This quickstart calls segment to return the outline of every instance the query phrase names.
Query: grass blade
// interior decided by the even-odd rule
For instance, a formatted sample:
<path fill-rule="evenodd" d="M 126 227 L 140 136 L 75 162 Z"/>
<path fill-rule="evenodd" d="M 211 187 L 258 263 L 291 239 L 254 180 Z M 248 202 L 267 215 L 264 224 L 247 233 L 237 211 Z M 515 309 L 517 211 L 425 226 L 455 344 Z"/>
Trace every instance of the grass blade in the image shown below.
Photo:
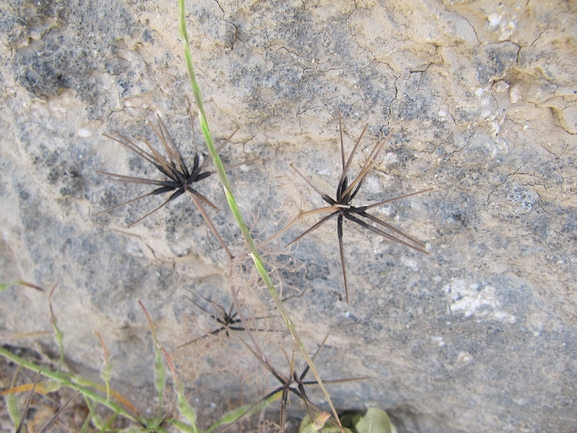
<path fill-rule="evenodd" d="M 185 17 L 185 0 L 179 0 L 179 29 L 183 45 L 185 61 L 192 89 L 199 113 L 200 123 L 204 139 L 215 166 L 230 208 L 244 238 L 256 267 L 282 317 L 316 379 L 317 380 L 338 424 L 340 423 L 336 410 L 314 364 L 311 359 L 301 338 L 269 276 L 261 259 L 253 239 L 237 205 L 222 162 L 218 154 L 211 135 L 206 117 L 201 93 L 195 75 L 189 43 Z"/>

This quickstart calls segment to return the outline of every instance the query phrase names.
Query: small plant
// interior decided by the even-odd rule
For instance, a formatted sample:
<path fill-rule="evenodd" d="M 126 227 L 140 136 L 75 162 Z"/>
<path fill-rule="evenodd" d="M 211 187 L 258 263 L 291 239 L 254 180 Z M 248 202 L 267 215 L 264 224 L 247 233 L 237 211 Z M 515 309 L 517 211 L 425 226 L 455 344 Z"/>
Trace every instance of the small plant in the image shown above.
<path fill-rule="evenodd" d="M 133 424 L 122 432 L 145 432 L 154 431 L 165 433 L 168 425 L 173 425 L 180 431 L 196 433 L 209 433 L 219 426 L 233 423 L 243 416 L 249 415 L 262 408 L 271 401 L 252 407 L 244 406 L 225 414 L 207 430 L 203 432 L 198 429 L 195 411 L 186 398 L 184 386 L 178 377 L 176 369 L 169 353 L 158 341 L 153 323 L 143 303 L 139 301 L 151 330 L 155 357 L 154 365 L 155 379 L 155 386 L 158 393 L 158 407 L 155 418 L 144 418 L 129 401 L 110 387 L 111 367 L 108 350 L 101 334 L 95 331 L 104 352 L 103 368 L 101 374 L 104 384 L 94 382 L 84 377 L 62 371 L 64 368 L 58 360 L 58 371 L 51 371 L 12 353 L 8 348 L 0 347 L 0 355 L 18 365 L 18 369 L 14 377 L 10 388 L 0 391 L 0 396 L 6 397 L 8 410 L 17 432 L 23 431 L 23 427 L 33 394 L 45 394 L 55 392 L 64 387 L 77 391 L 51 418 L 40 433 L 46 433 L 67 406 L 80 393 L 88 409 L 81 431 L 88 431 L 90 424 L 100 431 L 110 431 L 115 420 L 120 417 Z M 172 376 L 176 398 L 176 406 L 181 419 L 173 418 L 163 410 L 166 397 L 166 364 Z M 22 367 L 37 373 L 34 383 L 16 386 L 16 378 Z M 23 410 L 19 411 L 15 395 L 26 391 L 30 392 Z M 39 286 L 19 280 L 6 284 L 6 288 L 17 283 L 43 292 L 47 292 Z M 59 346 L 64 338 L 63 331 L 55 327 L 54 332 Z M 109 413 L 105 419 L 101 417 L 102 411 L 96 411 L 98 405 L 109 409 Z M 50 315 L 52 324 L 56 321 L 50 302 Z"/>
<path fill-rule="evenodd" d="M 27 416 L 33 396 L 41 376 L 41 370 L 39 370 L 33 383 L 28 396 L 26 400 L 22 414 L 19 413 L 15 397 L 13 393 L 9 394 L 8 399 L 9 412 L 13 422 L 17 426 L 15 430 L 16 433 L 20 433 L 24 428 L 24 422 Z M 44 426 L 40 431 L 40 433 L 46 433 L 54 424 L 60 415 L 78 394 L 80 392 L 76 391 L 70 399 L 63 405 L 60 408 L 48 422 Z M 19 368 L 12 382 L 13 388 L 20 369 Z"/>
<path fill-rule="evenodd" d="M 281 385 L 270 392 L 246 411 L 248 412 L 257 406 L 272 399 L 276 399 L 280 397 L 281 401 L 280 410 L 280 424 L 281 432 L 285 430 L 286 416 L 286 410 L 289 392 L 295 395 L 302 400 L 309 415 L 310 419 L 314 419 L 313 412 L 321 414 L 322 410 L 312 403 L 307 396 L 305 387 L 319 384 L 317 380 L 306 381 L 304 380 L 310 368 L 308 364 L 299 376 L 295 369 L 295 356 L 294 351 L 290 359 L 285 351 L 281 348 L 289 365 L 289 375 L 285 376 L 270 363 L 262 352 L 258 349 L 260 353 L 243 341 L 246 346 L 257 359 L 275 378 Z M 324 384 L 336 384 L 367 379 L 367 377 L 355 378 L 324 380 Z M 315 353 L 312 357 L 313 362 L 324 346 L 332 331 L 327 334 L 327 335 Z"/>
<path fill-rule="evenodd" d="M 221 245 L 232 259 L 233 256 L 203 206 L 204 204 L 218 211 L 218 207 L 196 189 L 196 184 L 212 175 L 215 171 L 206 171 L 205 168 L 208 158 L 201 163 L 199 153 L 195 153 L 193 164 L 191 168 L 186 164 L 179 150 L 162 120 L 158 116 L 158 128 L 152 128 L 163 145 L 166 157 L 156 150 L 148 140 L 142 139 L 151 153 L 147 152 L 130 140 L 117 132 L 118 137 L 103 134 L 107 137 L 123 145 L 154 166 L 165 178 L 164 181 L 116 174 L 103 171 L 97 171 L 108 180 L 127 183 L 150 185 L 155 187 L 152 191 L 112 207 L 95 215 L 98 216 L 149 196 L 172 193 L 163 203 L 134 222 L 129 227 L 133 226 L 187 192 Z M 218 149 L 222 149 L 234 135 L 235 131 Z M 191 119 L 191 124 L 194 125 L 189 103 L 189 112 Z"/>
<path fill-rule="evenodd" d="M 120 415 L 129 420 L 145 425 L 146 421 L 138 412 L 130 402 L 119 393 L 111 389 L 108 382 L 104 386 L 83 377 L 63 371 L 64 348 L 63 343 L 64 333 L 57 325 L 56 317 L 53 310 L 51 298 L 54 292 L 55 286 L 48 294 L 49 313 L 55 340 L 59 350 L 59 359 L 57 363 L 57 371 L 51 371 L 12 353 L 8 348 L 0 347 L 0 355 L 13 362 L 21 368 L 25 368 L 37 373 L 36 383 L 15 386 L 15 379 L 11 388 L 1 391 L 0 395 L 5 395 L 8 400 L 8 405 L 13 407 L 10 411 L 15 426 L 22 423 L 25 416 L 16 417 L 16 402 L 14 395 L 21 392 L 29 391 L 39 394 L 45 394 L 55 392 L 64 387 L 72 389 L 83 396 L 90 411 L 84 423 L 87 427 L 91 422 L 101 427 L 109 425 Z M 112 415 L 105 422 L 92 410 L 97 403 L 106 407 L 112 411 Z M 18 284 L 47 293 L 41 286 L 18 280 L 10 283 L 0 284 L 1 287 Z M 65 404 L 42 431 L 46 431 L 61 413 L 66 406 Z M 23 412 L 25 414 L 30 404 L 28 399 Z M 108 373 L 103 370 L 103 377 L 108 377 Z M 101 396 L 100 392 L 104 392 L 106 397 Z M 47 380 L 40 381 L 40 376 Z"/>
<path fill-rule="evenodd" d="M 269 331 L 268 329 L 254 328 L 244 328 L 242 321 L 237 311 L 235 311 L 235 303 L 233 302 L 228 310 L 212 301 L 198 294 L 195 294 L 210 303 L 215 311 L 219 311 L 220 314 L 212 313 L 194 300 L 186 296 L 184 297 L 200 309 L 207 314 L 220 326 L 206 334 L 182 344 L 177 348 L 181 348 L 194 343 L 211 335 L 216 335 L 224 331 L 227 337 L 229 337 L 229 331 L 251 331 L 264 332 Z M 275 316 L 262 316 L 246 319 L 248 321 L 256 321 L 274 317 Z"/>
<path fill-rule="evenodd" d="M 289 243 L 287 247 L 297 242 L 305 236 L 318 228 L 333 217 L 337 216 L 337 235 L 339 246 L 340 257 L 345 289 L 346 302 L 349 303 L 348 286 L 344 254 L 343 237 L 343 224 L 344 220 L 350 221 L 376 234 L 425 254 L 429 254 L 425 251 L 425 245 L 389 224 L 366 212 L 367 211 L 391 202 L 433 190 L 431 188 L 389 199 L 363 206 L 355 206 L 350 204 L 360 190 L 370 170 L 375 163 L 380 151 L 389 138 L 392 132 L 381 142 L 376 144 L 357 176 L 353 181 L 349 183 L 348 172 L 352 161 L 368 125 L 362 131 L 347 160 L 345 158 L 341 117 L 339 112 L 340 147 L 341 149 L 342 173 L 337 186 L 335 198 L 331 197 L 312 184 L 295 166 L 291 164 L 296 173 L 306 181 L 321 197 L 329 206 L 324 207 L 301 213 L 295 217 L 282 229 L 265 242 L 269 242 L 279 236 L 301 219 L 313 215 L 331 212 Z M 376 227 L 368 223 L 377 224 L 383 228 Z M 395 234 L 388 233 L 382 229 L 386 229 Z M 367 222 L 358 217 L 367 219 Z"/>
<path fill-rule="evenodd" d="M 342 413 L 341 418 L 343 426 L 342 428 L 332 426 L 328 426 L 323 429 L 323 433 L 353 433 L 397 433 L 396 427 L 391 421 L 387 413 L 381 409 L 375 408 L 370 408 L 362 412 L 354 411 Z M 309 433 L 312 425 L 310 416 L 307 415 L 302 421 L 299 429 L 299 433 Z"/>

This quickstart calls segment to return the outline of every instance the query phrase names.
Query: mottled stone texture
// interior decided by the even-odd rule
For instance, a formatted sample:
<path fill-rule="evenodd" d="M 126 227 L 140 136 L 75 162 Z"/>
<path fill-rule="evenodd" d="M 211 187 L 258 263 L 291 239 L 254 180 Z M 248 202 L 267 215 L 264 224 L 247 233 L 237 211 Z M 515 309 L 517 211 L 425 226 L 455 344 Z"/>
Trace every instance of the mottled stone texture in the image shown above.
<path fill-rule="evenodd" d="M 435 190 L 375 209 L 373 213 L 427 243 L 427 256 L 346 224 L 344 237 L 351 303 L 339 301 L 343 288 L 334 220 L 308 236 L 289 254 L 282 246 L 317 220 L 317 216 L 292 228 L 266 257 L 287 286 L 288 308 L 312 353 L 330 328 L 339 324 L 317 362 L 324 378 L 370 375 L 372 380 L 332 388 L 333 401 L 340 409 L 379 407 L 389 411 L 402 432 L 572 431 L 577 424 L 577 242 L 576 159 L 577 107 L 577 9 L 571 1 L 479 1 L 405 0 L 292 2 L 207 0 L 187 2 L 187 17 L 193 53 L 212 131 L 219 139 L 240 128 L 223 155 L 228 164 L 259 156 L 260 161 L 229 172 L 237 200 L 261 240 L 282 226 L 282 219 L 322 205 L 320 197 L 288 168 L 292 163 L 332 196 L 340 173 L 337 112 L 342 112 L 346 150 L 350 151 L 366 122 L 369 126 L 351 169 L 355 175 L 375 142 L 395 129 L 355 203 L 377 201 L 431 187 Z M 1 280 L 23 278 L 48 287 L 60 284 L 53 297 L 69 363 L 99 369 L 100 347 L 91 330 L 97 329 L 109 343 L 117 381 L 142 390 L 153 381 L 149 331 L 135 299 L 143 300 L 155 320 L 161 340 L 176 356 L 199 406 L 214 402 L 210 416 L 221 414 L 235 398 L 255 399 L 267 389 L 266 377 L 242 345 L 227 341 L 176 352 L 176 345 L 201 334 L 191 313 L 202 314 L 183 298 L 186 287 L 230 305 L 229 270 L 224 252 L 186 196 L 132 228 L 127 225 L 161 203 L 161 197 L 148 198 L 99 217 L 94 214 L 148 190 L 145 186 L 105 183 L 95 170 L 156 178 L 153 168 L 101 133 L 155 139 L 149 123 L 159 112 L 187 159 L 204 146 L 197 133 L 193 140 L 184 97 L 191 95 L 178 36 L 176 3 L 163 1 L 5 0 L 0 6 L 0 167 Z M 45 296 L 13 287 L 0 295 L 0 333 L 10 345 L 55 349 L 49 336 L 14 340 L 14 334 L 51 330 Z M 215 175 L 198 186 L 222 210 L 211 214 L 226 241 L 242 260 L 242 243 Z M 233 271 L 235 283 L 255 315 L 268 310 L 268 296 L 243 274 L 250 260 Z M 271 343 L 266 352 L 288 369 L 275 341 L 292 348 L 285 331 L 256 336 Z M 211 329 L 210 319 L 200 317 L 198 326 Z M 292 408 L 298 415 L 303 408 L 294 400 Z M 322 405 L 322 396 L 314 391 L 311 396 Z"/>

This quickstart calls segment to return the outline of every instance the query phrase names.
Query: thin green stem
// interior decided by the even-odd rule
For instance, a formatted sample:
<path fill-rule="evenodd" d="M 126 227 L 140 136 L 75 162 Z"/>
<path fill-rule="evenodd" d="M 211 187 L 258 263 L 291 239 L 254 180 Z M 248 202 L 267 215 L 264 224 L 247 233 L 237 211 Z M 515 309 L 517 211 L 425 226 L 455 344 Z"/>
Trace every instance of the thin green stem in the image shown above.
<path fill-rule="evenodd" d="M 182 40 L 186 65 L 193 93 L 198 109 L 201 128 L 208 150 L 212 158 L 225 193 L 229 206 L 245 240 L 257 269 L 287 326 L 323 392 L 339 425 L 340 421 L 329 395 L 307 350 L 298 333 L 296 328 L 284 306 L 261 259 L 253 239 L 237 205 L 226 174 L 224 166 L 218 154 L 210 132 L 204 109 L 202 97 L 196 78 L 190 49 L 186 25 L 184 0 L 179 0 L 179 27 Z"/>
<path fill-rule="evenodd" d="M 112 401 L 108 401 L 106 397 L 101 396 L 90 389 L 64 378 L 61 374 L 41 369 L 39 366 L 16 355 L 1 347 L 0 348 L 0 354 L 27 369 L 37 372 L 41 370 L 41 375 L 60 383 L 65 386 L 78 391 L 87 397 L 98 403 L 99 403 L 133 421 L 139 422 L 145 425 L 145 420 L 138 416 L 129 412 L 120 405 Z"/>

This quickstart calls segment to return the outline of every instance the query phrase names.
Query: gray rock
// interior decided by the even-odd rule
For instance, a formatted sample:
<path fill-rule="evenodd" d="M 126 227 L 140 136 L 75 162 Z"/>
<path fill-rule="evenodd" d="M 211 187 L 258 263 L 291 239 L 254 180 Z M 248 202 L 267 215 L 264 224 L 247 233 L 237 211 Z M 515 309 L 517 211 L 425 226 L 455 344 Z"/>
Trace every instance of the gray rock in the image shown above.
<path fill-rule="evenodd" d="M 321 198 L 288 168 L 291 163 L 332 196 L 341 173 L 337 111 L 342 111 L 346 152 L 350 151 L 366 122 L 369 126 L 351 169 L 355 175 L 375 143 L 394 130 L 354 204 L 372 203 L 434 186 L 434 191 L 387 204 L 371 212 L 427 244 L 428 256 L 388 241 L 345 223 L 345 252 L 350 289 L 350 304 L 339 299 L 344 293 L 334 220 L 309 235 L 289 252 L 282 247 L 316 221 L 316 216 L 294 227 L 264 251 L 274 277 L 283 282 L 286 305 L 312 354 L 331 327 L 338 326 L 319 357 L 318 366 L 323 378 L 371 375 L 372 380 L 331 387 L 331 396 L 339 409 L 385 408 L 404 432 L 570 431 L 577 423 L 576 211 L 577 55 L 575 48 L 577 12 L 571 2 L 505 2 L 391 1 L 365 2 L 187 2 L 187 20 L 194 59 L 213 135 L 221 139 L 240 128 L 222 156 L 230 164 L 258 157 L 261 161 L 229 171 L 237 202 L 260 241 L 273 234 L 299 211 L 323 206 Z M 0 6 L 0 88 L 1 280 L 21 278 L 49 287 L 59 283 L 53 298 L 69 364 L 99 369 L 101 351 L 93 329 L 103 334 L 111 352 L 116 382 L 150 391 L 153 353 L 148 327 L 136 299 L 142 299 L 155 321 L 161 342 L 174 353 L 184 378 L 207 417 L 217 417 L 241 397 L 254 401 L 273 383 L 238 340 L 202 341 L 179 351 L 175 347 L 216 325 L 183 297 L 190 288 L 229 307 L 231 280 L 253 315 L 272 314 L 267 292 L 258 285 L 216 175 L 203 180 L 197 188 L 222 210 L 209 214 L 237 257 L 233 268 L 192 202 L 185 195 L 130 229 L 129 224 L 163 202 L 159 197 L 148 198 L 101 216 L 96 213 L 150 190 L 146 187 L 105 182 L 96 170 L 159 179 L 153 167 L 101 134 L 118 132 L 131 138 L 143 137 L 160 146 L 150 126 L 158 112 L 187 160 L 205 149 L 200 135 L 191 133 L 185 98 L 192 98 L 179 39 L 175 4 L 60 1 L 30 2 L 11 0 Z M 55 350 L 49 337 L 13 339 L 14 334 L 51 330 L 47 299 L 39 293 L 14 287 L 1 294 L 0 329 L 6 344 Z M 289 371 L 277 341 L 289 352 L 294 348 L 286 331 L 255 333 L 278 369 Z M 293 402 L 295 417 L 305 413 L 301 405 Z M 310 397 L 322 404 L 323 396 L 315 389 Z"/>

